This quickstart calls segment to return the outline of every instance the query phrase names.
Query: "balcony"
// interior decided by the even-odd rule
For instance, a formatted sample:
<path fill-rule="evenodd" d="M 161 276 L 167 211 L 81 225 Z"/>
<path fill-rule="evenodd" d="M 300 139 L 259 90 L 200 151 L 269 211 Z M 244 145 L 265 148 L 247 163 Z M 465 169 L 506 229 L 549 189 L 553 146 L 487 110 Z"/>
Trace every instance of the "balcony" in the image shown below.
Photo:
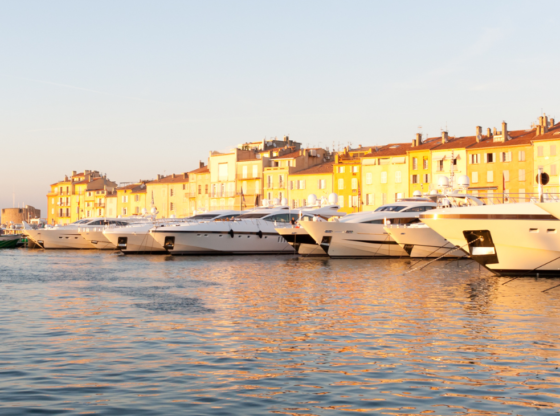
<path fill-rule="evenodd" d="M 211 197 L 214 198 L 233 197 L 235 197 L 236 196 L 236 192 L 226 191 L 217 191 L 213 193 L 212 192 Z"/>
<path fill-rule="evenodd" d="M 100 203 L 95 203 L 94 206 L 96 208 L 103 208 L 105 207 L 105 203 L 103 202 L 98 202 Z"/>

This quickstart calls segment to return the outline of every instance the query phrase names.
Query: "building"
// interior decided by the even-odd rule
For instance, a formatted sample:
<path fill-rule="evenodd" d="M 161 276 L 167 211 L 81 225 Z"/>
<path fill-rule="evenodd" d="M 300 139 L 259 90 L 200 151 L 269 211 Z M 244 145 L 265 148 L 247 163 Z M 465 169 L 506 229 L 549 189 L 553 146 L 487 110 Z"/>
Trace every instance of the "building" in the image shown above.
<path fill-rule="evenodd" d="M 194 215 L 199 212 L 209 211 L 210 207 L 210 187 L 211 183 L 210 176 L 210 171 L 207 165 L 206 167 L 203 162 L 199 162 L 199 168 L 192 171 L 188 172 L 189 186 L 187 195 L 189 199 L 189 214 Z"/>
<path fill-rule="evenodd" d="M 549 178 L 549 182 L 543 186 L 544 192 L 550 194 L 557 194 L 560 192 L 559 173 L 559 165 L 560 161 L 559 157 L 560 147 L 560 123 L 554 125 L 554 119 L 548 120 L 548 116 L 541 116 L 538 123 L 534 129 L 534 136 L 532 141 L 533 159 L 532 167 L 528 169 L 526 173 L 527 183 L 530 181 L 533 185 L 533 192 L 538 192 L 538 183 L 536 180 L 538 173 L 538 169 L 542 168 L 544 173 L 548 174 Z M 558 194 L 554 196 L 558 199 Z"/>
<path fill-rule="evenodd" d="M 147 193 L 147 181 L 140 181 L 137 183 L 124 185 L 116 188 L 116 210 L 117 216 L 125 217 L 134 216 L 138 216 L 150 211 L 151 206 L 148 202 Z"/>
<path fill-rule="evenodd" d="M 409 195 L 409 185 L 408 174 L 409 170 L 407 153 L 412 147 L 412 143 L 394 143 L 379 148 L 371 153 L 364 156 L 361 161 L 363 187 L 362 202 L 364 211 L 371 211 L 382 205 L 395 202 L 399 199 Z"/>
<path fill-rule="evenodd" d="M 494 130 L 494 134 L 489 127 L 485 136 L 483 136 L 481 127 L 476 127 L 476 142 L 467 149 L 467 171 L 470 181 L 469 192 L 474 195 L 488 198 L 486 202 L 502 202 L 510 198 L 525 200 L 526 192 L 532 192 L 534 181 L 532 176 L 533 164 L 533 157 L 532 140 L 535 136 L 535 129 L 527 130 L 507 131 L 507 124 L 503 122 L 501 131 Z M 504 194 L 494 197 L 494 193 Z"/>
<path fill-rule="evenodd" d="M 16 224 L 20 224 L 24 221 L 29 223 L 31 219 L 40 218 L 41 211 L 27 204 L 24 208 L 2 208 L 1 213 L 0 223 L 4 225 L 11 223 Z"/>
<path fill-rule="evenodd" d="M 338 196 L 338 202 L 341 207 L 341 212 L 351 213 L 361 211 L 363 203 L 361 198 L 362 192 L 361 184 L 362 176 L 362 159 L 370 155 L 372 151 L 376 151 L 374 147 L 364 148 L 360 147 L 357 149 L 351 149 L 345 148 L 343 152 L 335 154 L 333 168 L 334 191 Z"/>
<path fill-rule="evenodd" d="M 294 190 L 298 190 L 302 183 L 288 180 L 290 176 L 298 172 L 326 162 L 330 159 L 330 154 L 324 149 L 303 149 L 292 151 L 294 147 L 290 146 L 279 150 L 277 155 L 270 155 L 270 162 L 269 166 L 264 168 L 264 177 L 265 181 L 264 188 L 264 196 L 269 202 L 277 199 L 280 204 L 283 199 L 291 200 L 290 192 Z M 302 185 L 305 186 L 305 181 Z"/>
<path fill-rule="evenodd" d="M 288 176 L 289 186 L 289 191 L 288 195 L 291 208 L 301 207 L 307 205 L 307 199 L 313 193 L 320 201 L 323 197 L 327 198 L 330 194 L 334 192 L 334 161 L 324 162 L 307 169 L 301 170 Z"/>
<path fill-rule="evenodd" d="M 73 171 L 71 177 L 65 176 L 64 180 L 51 185 L 51 189 L 47 196 L 47 205 L 48 207 L 47 218 L 48 223 L 61 225 L 71 223 L 83 218 L 98 217 L 108 216 L 105 210 L 105 198 L 110 194 L 114 192 L 117 184 L 109 180 L 97 171 L 86 170 L 80 173 Z"/>
<path fill-rule="evenodd" d="M 467 175 L 467 148 L 476 143 L 476 136 L 454 137 L 449 137 L 447 132 L 443 131 L 441 137 L 441 144 L 431 150 L 432 168 L 432 182 L 431 190 L 436 190 L 440 191 L 439 186 L 439 179 L 444 176 L 449 179 L 449 186 L 456 190 L 458 183 L 459 176 Z"/>
<path fill-rule="evenodd" d="M 421 134 L 417 134 L 415 140 L 413 140 L 411 148 L 407 151 L 408 159 L 409 196 L 412 196 L 417 190 L 423 194 L 427 193 L 434 187 L 432 183 L 432 151 L 441 144 L 441 137 L 426 138 L 424 141 Z"/>
<path fill-rule="evenodd" d="M 187 173 L 173 174 L 166 176 L 158 175 L 156 180 L 147 182 L 146 187 L 147 187 L 146 202 L 149 211 L 153 205 L 157 210 L 157 218 L 168 218 L 172 216 L 179 217 L 186 217 L 190 215 L 189 188 L 190 184 L 188 172 Z"/>

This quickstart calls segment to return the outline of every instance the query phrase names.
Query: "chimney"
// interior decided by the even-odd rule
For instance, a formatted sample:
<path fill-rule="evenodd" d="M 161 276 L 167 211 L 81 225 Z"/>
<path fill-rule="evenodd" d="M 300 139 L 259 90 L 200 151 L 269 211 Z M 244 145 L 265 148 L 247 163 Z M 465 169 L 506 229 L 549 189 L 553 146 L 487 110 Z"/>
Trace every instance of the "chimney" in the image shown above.
<path fill-rule="evenodd" d="M 416 145 L 419 146 L 422 144 L 422 135 L 421 133 L 417 133 L 416 136 Z"/>
<path fill-rule="evenodd" d="M 73 172 L 72 170 L 72 176 L 76 175 L 77 173 L 78 172 L 74 170 Z M 552 118 L 551 121 L 553 120 Z"/>
<path fill-rule="evenodd" d="M 482 127 L 480 126 L 476 126 L 476 141 L 477 143 L 481 141 L 482 133 Z"/>
<path fill-rule="evenodd" d="M 442 144 L 447 143 L 448 141 L 448 132 L 444 131 L 442 133 Z"/>
<path fill-rule="evenodd" d="M 545 115 L 543 118 L 543 133 L 547 133 L 548 131 L 548 117 Z"/>
<path fill-rule="evenodd" d="M 285 142 L 289 142 L 289 137 L 288 136 L 284 136 L 283 141 Z"/>
<path fill-rule="evenodd" d="M 176 174 L 174 172 L 172 175 L 173 180 L 174 179 L 176 178 Z"/>
<path fill-rule="evenodd" d="M 507 124 L 504 120 L 502 123 L 502 132 L 503 140 L 504 142 L 508 140 L 508 137 Z"/>
<path fill-rule="evenodd" d="M 187 179 L 188 175 L 187 173 L 183 173 L 183 178 L 186 179 Z"/>
<path fill-rule="evenodd" d="M 488 137 L 492 137 L 492 135 L 491 128 L 487 128 L 487 135 Z"/>
<path fill-rule="evenodd" d="M 362 145 L 360 144 L 359 143 L 358 148 L 362 148 Z"/>
<path fill-rule="evenodd" d="M 497 135 L 497 130 L 495 126 L 493 129 L 493 135 Z"/>
<path fill-rule="evenodd" d="M 549 126 L 550 128 L 554 127 L 554 120 L 555 122 L 554 118 L 550 118 Z"/>

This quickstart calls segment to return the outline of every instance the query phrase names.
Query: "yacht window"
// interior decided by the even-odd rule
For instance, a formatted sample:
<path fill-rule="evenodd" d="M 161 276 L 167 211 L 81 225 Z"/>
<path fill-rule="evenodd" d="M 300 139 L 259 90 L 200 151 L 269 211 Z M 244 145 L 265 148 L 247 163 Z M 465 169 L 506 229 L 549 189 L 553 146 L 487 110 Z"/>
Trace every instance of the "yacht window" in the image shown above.
<path fill-rule="evenodd" d="M 249 213 L 251 214 L 247 214 L 239 215 L 238 219 L 249 219 L 262 218 L 268 215 L 270 215 L 266 213 Z"/>
<path fill-rule="evenodd" d="M 275 222 L 275 221 L 278 222 L 286 223 L 290 222 L 290 214 L 286 214 L 280 214 L 272 215 L 263 219 L 266 221 Z"/>
<path fill-rule="evenodd" d="M 395 224 L 409 224 L 418 223 L 420 222 L 419 218 L 400 218 L 396 219 L 392 219 L 392 223 Z"/>
<path fill-rule="evenodd" d="M 88 225 L 92 226 L 99 225 L 103 225 L 104 221 L 102 220 L 97 220 L 99 221 L 94 221 L 89 223 Z"/>
<path fill-rule="evenodd" d="M 418 207 L 413 207 L 409 209 L 406 209 L 405 212 L 423 212 L 436 207 L 426 206 L 416 206 Z"/>
<path fill-rule="evenodd" d="M 198 220 L 213 219 L 217 217 L 219 215 L 215 214 L 200 214 L 202 215 L 197 215 L 189 218 L 189 219 L 194 220 Z"/>
<path fill-rule="evenodd" d="M 375 212 L 382 211 L 393 212 L 397 212 L 405 209 L 407 207 L 405 206 L 382 206 L 375 210 Z"/>
<path fill-rule="evenodd" d="M 384 224 L 384 220 L 382 219 L 378 219 L 376 220 L 372 220 L 363 222 L 363 223 L 368 224 Z"/>

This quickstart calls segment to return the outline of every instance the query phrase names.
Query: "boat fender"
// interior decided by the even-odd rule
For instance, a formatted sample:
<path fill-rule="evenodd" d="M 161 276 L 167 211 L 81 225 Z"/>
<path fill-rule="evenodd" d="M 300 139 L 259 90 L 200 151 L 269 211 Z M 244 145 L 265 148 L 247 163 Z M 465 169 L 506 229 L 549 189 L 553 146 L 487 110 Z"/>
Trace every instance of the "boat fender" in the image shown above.
<path fill-rule="evenodd" d="M 233 239 L 234 237 L 234 232 L 231 228 L 230 231 L 228 233 Z"/>
<path fill-rule="evenodd" d="M 258 236 L 262 239 L 263 235 L 262 231 L 260 229 L 256 234 Z"/>

